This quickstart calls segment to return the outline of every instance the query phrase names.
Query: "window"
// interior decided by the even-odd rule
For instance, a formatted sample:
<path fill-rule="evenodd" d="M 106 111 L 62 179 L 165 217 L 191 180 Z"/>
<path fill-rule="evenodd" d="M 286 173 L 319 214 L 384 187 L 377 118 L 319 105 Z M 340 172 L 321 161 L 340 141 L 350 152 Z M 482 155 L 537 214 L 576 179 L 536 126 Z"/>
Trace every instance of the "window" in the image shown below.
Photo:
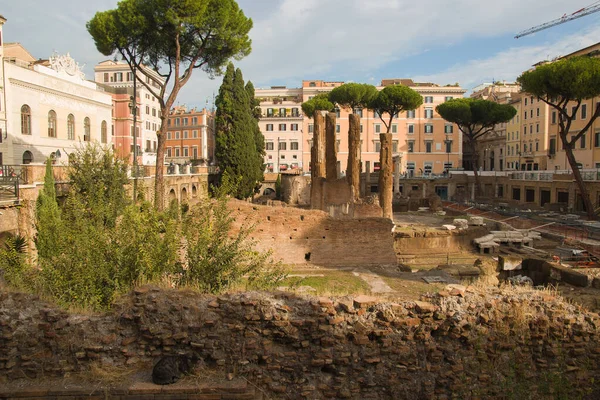
<path fill-rule="evenodd" d="M 340 125 L 338 124 L 336 124 L 336 133 L 340 133 Z"/>
<path fill-rule="evenodd" d="M 266 131 L 273 131 L 273 124 L 267 124 L 266 127 Z"/>
<path fill-rule="evenodd" d="M 393 133 L 397 133 L 397 124 L 392 124 L 391 131 Z"/>
<path fill-rule="evenodd" d="M 432 152 L 433 142 L 431 141 L 425 141 L 425 145 L 426 153 L 430 153 Z"/>
<path fill-rule="evenodd" d="M 444 128 L 444 133 L 449 134 L 453 133 L 453 125 L 449 124 L 446 124 Z"/>
<path fill-rule="evenodd" d="M 530 112 L 530 117 L 533 118 L 533 109 L 531 109 Z"/>
<path fill-rule="evenodd" d="M 186 130 L 187 131 L 183 131 L 183 139 L 188 139 L 188 131 Z"/>
<path fill-rule="evenodd" d="M 535 151 L 539 151 L 539 142 L 536 141 L 535 146 Z"/>
<path fill-rule="evenodd" d="M 152 116 L 156 117 L 156 110 L 154 107 L 152 110 Z"/>
<path fill-rule="evenodd" d="M 180 131 L 176 131 L 175 134 L 175 139 L 180 139 Z"/>
<path fill-rule="evenodd" d="M 107 143 L 107 123 L 106 121 L 102 121 L 101 126 L 101 143 Z"/>
<path fill-rule="evenodd" d="M 363 124 L 360 124 L 360 133 L 363 133 Z"/>
<path fill-rule="evenodd" d="M 539 133 L 539 123 L 537 123 L 536 126 L 536 133 Z"/>
<path fill-rule="evenodd" d="M 594 147 L 598 148 L 599 146 L 600 148 L 600 131 L 597 131 L 595 132 Z"/>
<path fill-rule="evenodd" d="M 313 133 L 314 129 L 314 124 L 309 124 L 308 127 L 308 131 L 309 133 Z"/>
<path fill-rule="evenodd" d="M 551 138 L 549 141 L 549 154 L 551 155 L 555 155 L 556 153 L 556 138 Z"/>
<path fill-rule="evenodd" d="M 374 142 L 375 148 L 375 152 L 380 152 L 381 150 L 381 143 L 379 141 L 375 141 L 377 142 Z"/>
<path fill-rule="evenodd" d="M 527 111 L 525 111 L 524 116 L 524 120 L 527 120 Z"/>
<path fill-rule="evenodd" d="M 433 164 L 430 162 L 424 162 L 424 175 L 430 175 L 432 172 Z"/>
<path fill-rule="evenodd" d="M 424 103 L 433 103 L 433 96 L 425 96 L 424 99 Z"/>
<path fill-rule="evenodd" d="M 109 75 L 108 73 L 104 73 L 104 82 L 109 82 Z"/>
<path fill-rule="evenodd" d="M 175 157 L 179 157 L 180 155 L 180 147 L 175 147 Z"/>
<path fill-rule="evenodd" d="M 409 153 L 413 153 L 414 151 L 414 141 L 408 141 L 407 144 L 407 152 Z"/>
<path fill-rule="evenodd" d="M 193 117 L 192 120 L 192 125 L 198 125 L 198 119 L 197 117 Z"/>
<path fill-rule="evenodd" d="M 299 149 L 298 142 L 291 142 L 290 145 L 290 150 L 297 150 Z"/>
<path fill-rule="evenodd" d="M 429 108 L 425 109 L 425 118 L 433 118 L 433 109 Z"/>
<path fill-rule="evenodd" d="M 535 116 L 539 117 L 540 115 L 540 109 L 538 106 L 536 113 L 537 115 Z"/>
<path fill-rule="evenodd" d="M 57 119 L 56 113 L 54 110 L 50 110 L 48 114 L 48 137 L 52 137 L 55 138 L 56 136 L 56 117 Z"/>
<path fill-rule="evenodd" d="M 415 110 L 407 110 L 407 118 L 415 118 L 415 114 L 416 114 Z"/>
<path fill-rule="evenodd" d="M 375 133 L 380 133 L 381 131 L 381 125 L 379 124 L 375 124 Z"/>
<path fill-rule="evenodd" d="M 529 133 L 532 134 L 533 132 L 533 125 L 530 125 L 529 128 Z"/>
<path fill-rule="evenodd" d="M 450 140 L 446 140 L 445 143 L 446 150 L 444 151 L 447 153 L 451 153 L 452 151 L 452 143 L 454 143 Z"/>
<path fill-rule="evenodd" d="M 184 157 L 188 157 L 189 155 L 189 146 L 188 148 L 187 146 L 183 148 L 183 155 Z"/>
<path fill-rule="evenodd" d="M 265 145 L 266 150 L 274 150 L 274 143 L 272 142 L 266 142 Z"/>
<path fill-rule="evenodd" d="M 176 118 L 175 121 L 175 126 L 180 126 L 180 118 Z"/>
<path fill-rule="evenodd" d="M 290 129 L 292 131 L 298 131 L 298 124 L 291 124 Z"/>
<path fill-rule="evenodd" d="M 354 114 L 355 114 L 361 118 L 363 117 L 363 109 L 361 108 L 356 108 L 353 110 Z"/>
<path fill-rule="evenodd" d="M 286 129 L 287 125 L 285 124 L 279 124 L 279 131 L 286 131 Z"/>
<path fill-rule="evenodd" d="M 432 134 L 433 132 L 433 125 L 431 124 L 425 124 L 425 133 Z"/>
<path fill-rule="evenodd" d="M 408 124 L 407 127 L 408 134 L 414 134 L 414 124 Z"/>
<path fill-rule="evenodd" d="M 31 135 L 31 110 L 29 106 L 25 104 L 21 108 L 21 133 L 25 135 Z"/>
<path fill-rule="evenodd" d="M 339 118 L 340 116 L 340 109 L 336 107 L 335 109 L 336 117 Z"/>
<path fill-rule="evenodd" d="M 287 150 L 287 143 L 285 142 L 279 142 L 279 150 L 285 150 L 283 151 Z"/>
<path fill-rule="evenodd" d="M 193 138 L 198 138 L 198 132 L 197 130 L 193 130 Z"/>
<path fill-rule="evenodd" d="M 586 147 L 586 136 L 585 134 L 581 136 L 580 141 L 580 147 L 581 149 L 585 149 Z"/>
<path fill-rule="evenodd" d="M 183 118 L 183 125 L 186 126 L 188 125 L 188 118 L 186 117 L 187 118 Z"/>
<path fill-rule="evenodd" d="M 392 144 L 392 153 L 398 153 L 398 141 L 393 141 Z"/>
<path fill-rule="evenodd" d="M 525 98 L 524 103 L 526 107 L 528 104 L 528 98 Z"/>
<path fill-rule="evenodd" d="M 147 152 L 151 152 L 152 148 L 151 150 L 151 142 L 150 140 L 146 140 L 146 144 L 145 151 Z"/>
<path fill-rule="evenodd" d="M 551 115 L 551 122 L 552 124 L 556 124 L 557 123 L 556 119 L 557 113 L 556 115 L 556 111 L 553 111 Z"/>
<path fill-rule="evenodd" d="M 453 97 L 451 96 L 446 96 L 445 98 L 445 102 L 446 101 L 453 99 Z"/>
<path fill-rule="evenodd" d="M 291 109 L 292 117 L 299 117 L 299 109 L 297 108 L 293 108 Z"/>
<path fill-rule="evenodd" d="M 587 106 L 588 105 L 584 104 L 582 105 L 581 106 L 581 119 L 586 119 L 587 117 Z"/>
<path fill-rule="evenodd" d="M 268 108 L 267 111 L 267 117 L 273 117 L 274 113 L 274 109 L 272 108 Z"/>
<path fill-rule="evenodd" d="M 167 132 L 167 140 L 171 140 L 171 132 Z"/>

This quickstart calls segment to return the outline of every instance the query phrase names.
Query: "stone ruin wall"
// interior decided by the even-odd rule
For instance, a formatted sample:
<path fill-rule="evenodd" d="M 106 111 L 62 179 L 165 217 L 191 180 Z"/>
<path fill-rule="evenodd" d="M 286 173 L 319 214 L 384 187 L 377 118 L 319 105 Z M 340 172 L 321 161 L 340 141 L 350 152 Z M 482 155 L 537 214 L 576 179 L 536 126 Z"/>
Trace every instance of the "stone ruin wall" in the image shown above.
<path fill-rule="evenodd" d="M 101 315 L 71 315 L 30 295 L 1 291 L 0 297 L 0 384 L 28 378 L 31 385 L 41 379 L 88 371 L 93 363 L 107 369 L 125 367 L 142 371 L 148 378 L 152 364 L 164 355 L 196 352 L 203 360 L 203 368 L 244 378 L 261 389 L 270 398 L 311 399 L 404 399 L 507 398 L 520 393 L 535 398 L 552 398 L 559 393 L 571 398 L 600 398 L 600 320 L 597 314 L 586 313 L 545 291 L 488 289 L 487 294 L 469 289 L 464 298 L 443 292 L 429 297 L 426 302 L 382 303 L 365 296 L 335 299 L 298 297 L 289 293 L 264 294 L 252 293 L 212 296 L 142 287 L 122 299 L 109 314 Z"/>
<path fill-rule="evenodd" d="M 233 200 L 228 204 L 235 214 L 235 230 L 248 218 L 247 223 L 256 223 L 255 229 L 251 236 L 257 243 L 257 248 L 263 251 L 272 250 L 274 258 L 286 264 L 303 264 L 308 263 L 324 266 L 358 266 L 381 265 L 396 265 L 397 261 L 394 249 L 393 224 L 390 220 L 379 218 L 349 219 L 335 219 L 330 217 L 323 211 L 302 209 L 280 206 L 263 206 Z"/>

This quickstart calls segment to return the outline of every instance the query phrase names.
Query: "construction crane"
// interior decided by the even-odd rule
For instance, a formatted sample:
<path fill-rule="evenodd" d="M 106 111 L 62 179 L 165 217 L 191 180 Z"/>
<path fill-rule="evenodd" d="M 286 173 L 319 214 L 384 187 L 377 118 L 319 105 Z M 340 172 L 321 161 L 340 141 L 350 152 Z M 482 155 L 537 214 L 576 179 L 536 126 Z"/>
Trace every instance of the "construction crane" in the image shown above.
<path fill-rule="evenodd" d="M 559 18 L 537 26 L 535 26 L 519 33 L 515 37 L 515 39 L 552 27 L 572 20 L 577 19 L 596 12 L 600 11 L 600 1 L 598 1 L 573 13 L 568 15 L 566 14 Z"/>

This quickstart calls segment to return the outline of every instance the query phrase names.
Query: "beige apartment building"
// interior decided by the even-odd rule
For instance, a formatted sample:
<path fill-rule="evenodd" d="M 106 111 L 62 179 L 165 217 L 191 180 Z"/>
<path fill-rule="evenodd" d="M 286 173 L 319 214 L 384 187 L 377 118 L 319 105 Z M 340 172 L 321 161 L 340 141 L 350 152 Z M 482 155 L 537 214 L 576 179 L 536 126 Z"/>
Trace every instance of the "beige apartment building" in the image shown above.
<path fill-rule="evenodd" d="M 574 149 L 574 155 L 578 163 L 582 169 L 596 169 L 600 168 L 600 121 L 598 118 L 591 126 L 585 135 L 579 141 Z M 549 126 L 548 145 L 548 169 L 553 170 L 566 170 L 570 169 L 559 134 L 559 129 L 557 111 L 550 108 L 548 122 Z M 571 126 L 569 137 L 576 135 L 586 125 L 598 106 L 600 106 L 600 97 L 594 97 L 594 98 L 583 101 Z M 565 58 L 587 55 L 597 58 L 600 54 L 600 42 L 591 46 L 578 50 L 561 58 Z M 567 107 L 572 113 L 575 103 L 571 103 Z"/>
<path fill-rule="evenodd" d="M 382 81 L 378 89 L 390 84 L 401 84 L 411 87 L 423 96 L 424 102 L 418 109 L 405 112 L 393 119 L 391 130 L 393 141 L 393 154 L 400 165 L 400 172 L 415 176 L 434 174 L 442 174 L 449 169 L 462 166 L 462 135 L 455 125 L 448 123 L 435 112 L 435 106 L 452 98 L 462 97 L 466 90 L 456 86 L 441 86 L 431 83 L 418 83 L 408 79 L 390 79 Z M 291 165 L 297 162 L 303 173 L 308 173 L 310 169 L 310 150 L 312 146 L 313 121 L 301 112 L 301 103 L 319 94 L 328 92 L 345 82 L 330 82 L 319 80 L 304 80 L 301 88 L 289 89 L 282 87 L 256 90 L 256 97 L 260 99 L 263 113 L 260 123 L 267 145 L 267 156 L 265 161 L 269 170 L 278 171 L 278 165 L 292 157 L 292 163 L 285 166 L 289 170 Z M 379 134 L 385 132 L 385 124 L 372 110 L 358 109 L 354 110 L 360 117 L 361 124 L 362 148 L 361 158 L 364 172 L 368 164 L 371 172 L 379 170 L 379 153 L 380 149 Z M 337 119 L 336 133 L 337 137 L 339 170 L 343 176 L 347 168 L 349 116 L 352 110 L 342 108 L 336 109 Z M 286 140 L 285 150 L 276 144 Z M 288 143 L 292 143 L 293 150 L 287 150 Z M 286 113 L 283 118 L 280 113 L 284 108 Z M 284 132 L 281 124 L 287 124 Z M 267 144 L 273 142 L 272 147 Z"/>
<path fill-rule="evenodd" d="M 516 93 L 511 95 L 511 99 L 508 103 L 516 109 L 516 114 L 506 125 L 506 147 L 505 151 L 506 155 L 506 166 L 505 170 L 510 171 L 515 171 L 520 170 L 520 163 L 521 141 L 520 136 L 522 131 L 521 124 L 522 112 L 521 114 L 522 94 Z"/>
<path fill-rule="evenodd" d="M 145 69 L 151 77 L 147 76 L 141 72 L 137 73 L 136 95 L 139 100 L 137 122 L 138 130 L 135 135 L 137 140 L 138 151 L 138 155 L 141 154 L 140 160 L 143 165 L 156 165 L 157 136 L 156 133 L 159 130 L 161 122 L 160 115 L 160 103 L 143 84 L 142 81 L 159 91 L 159 83 L 164 80 L 155 72 L 149 69 Z M 125 61 L 107 60 L 96 65 L 95 70 L 95 81 L 108 86 L 116 88 L 133 88 L 133 74 Z M 133 143 L 133 124 L 130 124 L 130 132 L 119 133 L 126 136 L 129 135 L 131 139 L 124 137 L 115 137 L 115 141 L 119 143 Z M 133 152 L 133 145 L 130 145 L 129 151 Z M 118 152 L 122 153 L 123 149 L 117 149 Z"/>
<path fill-rule="evenodd" d="M 166 149 L 166 162 L 177 164 L 192 163 L 192 164 L 205 165 L 212 164 L 214 160 L 215 145 L 213 124 L 214 120 L 214 114 L 206 109 L 199 110 L 193 109 L 188 109 L 184 106 L 177 106 L 172 109 L 167 122 L 168 126 L 167 130 Z"/>

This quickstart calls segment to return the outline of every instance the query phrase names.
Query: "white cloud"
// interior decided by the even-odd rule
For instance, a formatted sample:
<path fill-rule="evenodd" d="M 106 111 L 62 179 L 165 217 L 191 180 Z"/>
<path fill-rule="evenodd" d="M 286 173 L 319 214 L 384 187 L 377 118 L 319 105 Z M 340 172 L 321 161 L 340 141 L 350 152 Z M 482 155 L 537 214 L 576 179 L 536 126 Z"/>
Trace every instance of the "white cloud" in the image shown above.
<path fill-rule="evenodd" d="M 587 5 L 591 0 L 545 0 L 542 8 L 538 0 L 506 0 L 502 1 L 460 0 L 433 0 L 417 3 L 411 0 L 238 0 L 239 6 L 255 21 L 252 32 L 253 52 L 245 59 L 235 64 L 243 69 L 245 78 L 253 81 L 257 87 L 281 84 L 297 87 L 302 79 L 328 78 L 342 80 L 366 81 L 377 75 L 377 71 L 392 65 L 400 67 L 405 60 L 416 59 L 423 52 L 460 45 L 467 38 L 494 38 L 516 32 L 553 19 Z M 9 19 L 4 29 L 7 40 L 22 42 L 35 57 L 47 58 L 54 49 L 62 53 L 70 52 L 77 61 L 86 65 L 87 76 L 91 77 L 94 65 L 106 58 L 98 53 L 84 26 L 95 12 L 114 8 L 118 0 L 97 0 L 93 2 L 69 0 L 15 0 L 1 13 Z M 440 59 L 438 65 L 446 71 L 437 74 L 443 82 L 465 81 L 470 76 L 488 76 L 500 79 L 522 71 L 522 65 L 531 62 L 507 57 L 499 61 L 516 72 L 510 73 L 496 66 L 494 62 L 468 62 L 463 66 L 448 67 L 447 61 Z M 202 107 L 218 88 L 222 79 L 209 80 L 203 72 L 197 70 L 180 95 L 180 102 Z M 532 55 L 530 48 L 515 48 L 498 54 L 510 53 L 515 57 L 533 57 L 548 51 L 550 45 Z M 461 67 L 470 68 L 471 74 L 461 73 Z"/>
<path fill-rule="evenodd" d="M 581 33 L 567 36 L 555 42 L 547 42 L 540 45 L 509 48 L 485 59 L 474 58 L 463 63 L 454 65 L 447 69 L 434 74 L 417 76 L 413 79 L 420 81 L 436 82 L 441 84 L 458 82 L 464 88 L 469 90 L 481 83 L 497 80 L 515 81 L 518 76 L 537 62 L 562 56 L 591 45 L 597 43 L 600 36 L 600 27 L 593 26 Z"/>

